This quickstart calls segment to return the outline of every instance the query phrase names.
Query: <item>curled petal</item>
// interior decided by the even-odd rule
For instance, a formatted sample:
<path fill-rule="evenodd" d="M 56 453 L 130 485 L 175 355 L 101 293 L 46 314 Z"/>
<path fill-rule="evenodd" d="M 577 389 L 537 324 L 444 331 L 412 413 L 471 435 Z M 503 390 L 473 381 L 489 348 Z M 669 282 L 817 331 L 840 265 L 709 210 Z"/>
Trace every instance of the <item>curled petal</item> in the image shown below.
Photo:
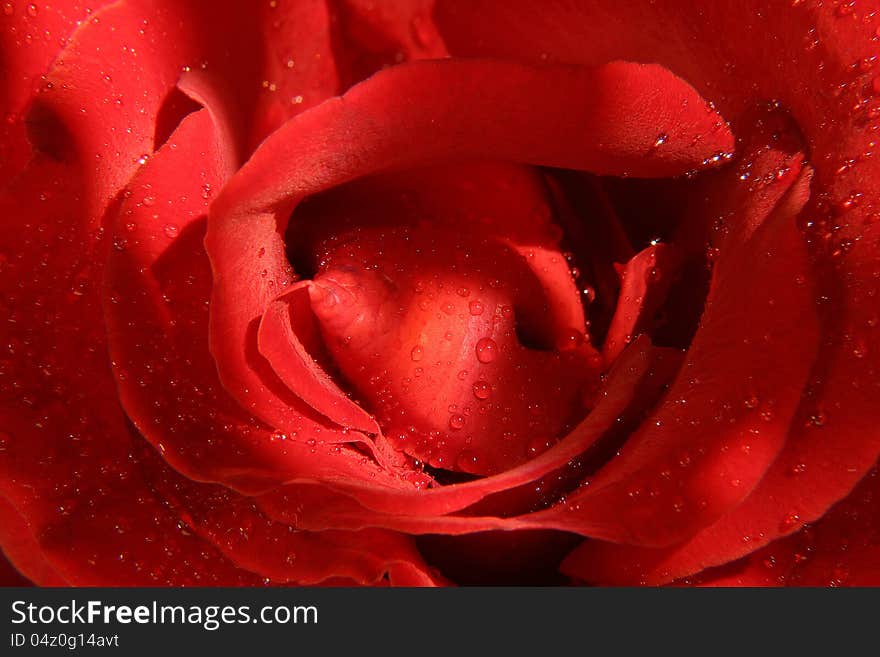
<path fill-rule="evenodd" d="M 293 285 L 283 293 L 282 297 L 271 303 L 261 320 L 258 332 L 258 347 L 286 386 L 324 416 L 342 426 L 369 433 L 378 434 L 379 429 L 374 420 L 359 406 L 349 399 L 311 355 L 319 346 L 309 300 L 309 283 Z M 293 327 L 294 320 L 299 330 Z M 311 350 L 305 345 L 311 343 Z"/>
<path fill-rule="evenodd" d="M 611 322 L 603 347 L 603 356 L 607 364 L 613 362 L 628 342 L 632 340 L 651 318 L 663 301 L 678 267 L 678 258 L 673 248 L 663 244 L 651 245 L 633 257 L 620 271 L 621 285 L 617 308 Z"/>
<path fill-rule="evenodd" d="M 623 419 L 625 425 L 638 418 L 653 404 L 680 364 L 680 354 L 675 350 L 652 348 L 646 339 L 639 339 L 625 352 L 612 369 L 593 411 L 567 436 L 542 454 L 506 472 L 469 482 L 412 491 L 355 487 L 349 482 L 331 482 L 328 489 L 296 486 L 284 487 L 258 497 L 260 506 L 271 516 L 305 528 L 339 528 L 387 527 L 415 533 L 469 533 L 495 529 L 529 528 L 527 516 L 517 516 L 513 518 L 487 517 L 475 512 L 472 516 L 444 516 L 473 506 L 498 494 L 511 495 L 500 506 L 511 509 L 534 503 L 534 482 L 551 487 L 567 466 L 575 462 Z"/>
<path fill-rule="evenodd" d="M 688 352 L 687 361 L 657 412 L 629 439 L 618 457 L 610 461 L 584 490 L 568 498 L 566 507 L 535 514 L 534 520 L 555 518 L 568 529 L 612 541 L 660 547 L 686 538 L 739 504 L 752 490 L 781 451 L 816 352 L 818 324 L 806 275 L 808 268 L 806 248 L 794 220 L 809 195 L 809 171 L 804 170 L 757 232 L 746 238 L 731 237 L 716 266 L 701 325 Z"/>

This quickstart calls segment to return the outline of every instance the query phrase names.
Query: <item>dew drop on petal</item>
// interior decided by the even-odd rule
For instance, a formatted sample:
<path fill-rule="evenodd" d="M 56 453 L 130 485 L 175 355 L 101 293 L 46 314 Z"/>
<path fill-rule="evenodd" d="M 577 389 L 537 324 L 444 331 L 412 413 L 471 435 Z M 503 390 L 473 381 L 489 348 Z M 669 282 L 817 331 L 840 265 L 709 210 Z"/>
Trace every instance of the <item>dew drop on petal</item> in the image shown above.
<path fill-rule="evenodd" d="M 799 514 L 795 512 L 789 512 L 783 519 L 780 523 L 779 529 L 783 532 L 786 532 L 792 529 L 799 523 L 800 519 Z"/>
<path fill-rule="evenodd" d="M 491 385 L 485 381 L 481 380 L 474 383 L 473 388 L 473 393 L 476 398 L 481 400 L 485 400 L 489 398 L 491 394 Z"/>
<path fill-rule="evenodd" d="M 478 455 L 470 450 L 463 450 L 458 456 L 456 460 L 456 464 L 459 469 L 465 472 L 475 472 L 479 462 Z"/>
<path fill-rule="evenodd" d="M 545 436 L 539 436 L 529 441 L 527 445 L 527 454 L 531 457 L 536 456 L 546 451 L 550 446 L 550 440 Z"/>
<path fill-rule="evenodd" d="M 482 338 L 477 343 L 475 347 L 475 351 L 478 361 L 485 364 L 493 361 L 497 354 L 497 343 L 491 338 Z"/>
<path fill-rule="evenodd" d="M 862 359 L 867 355 L 867 347 L 865 342 L 861 341 L 856 341 L 852 349 L 852 353 L 855 358 Z"/>
<path fill-rule="evenodd" d="M 562 351 L 573 350 L 578 348 L 585 343 L 585 335 L 576 329 L 567 329 L 557 340 L 557 350 Z"/>

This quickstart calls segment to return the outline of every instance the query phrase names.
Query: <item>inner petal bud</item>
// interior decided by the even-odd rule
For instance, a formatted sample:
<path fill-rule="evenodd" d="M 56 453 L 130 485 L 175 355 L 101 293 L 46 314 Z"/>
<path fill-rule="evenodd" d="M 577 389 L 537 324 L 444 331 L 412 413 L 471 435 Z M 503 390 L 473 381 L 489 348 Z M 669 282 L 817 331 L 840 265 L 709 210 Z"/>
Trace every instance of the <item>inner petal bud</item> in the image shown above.
<path fill-rule="evenodd" d="M 454 232 L 429 225 L 352 229 L 327 241 L 309 294 L 325 342 L 342 375 L 398 449 L 433 467 L 487 475 L 513 467 L 547 449 L 587 412 L 598 378 L 600 358 L 590 343 L 582 315 L 577 319 L 550 310 L 559 291 L 536 275 L 526 256 L 477 229 Z M 575 290 L 569 279 L 562 288 Z"/>

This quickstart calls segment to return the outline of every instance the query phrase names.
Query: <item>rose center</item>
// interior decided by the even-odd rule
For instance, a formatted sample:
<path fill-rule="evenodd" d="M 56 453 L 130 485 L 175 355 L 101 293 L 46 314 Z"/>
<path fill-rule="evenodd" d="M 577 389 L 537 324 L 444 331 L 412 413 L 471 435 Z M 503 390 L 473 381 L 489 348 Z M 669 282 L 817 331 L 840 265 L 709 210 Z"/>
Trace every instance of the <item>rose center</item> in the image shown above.
<path fill-rule="evenodd" d="M 508 469 L 546 450 L 587 412 L 598 377 L 599 359 L 588 338 L 579 299 L 559 247 L 537 246 L 526 253 L 478 227 L 454 231 L 425 222 L 418 226 L 356 228 L 325 240 L 309 295 L 326 345 L 344 378 L 398 450 L 433 467 L 476 474 L 489 474 Z"/>

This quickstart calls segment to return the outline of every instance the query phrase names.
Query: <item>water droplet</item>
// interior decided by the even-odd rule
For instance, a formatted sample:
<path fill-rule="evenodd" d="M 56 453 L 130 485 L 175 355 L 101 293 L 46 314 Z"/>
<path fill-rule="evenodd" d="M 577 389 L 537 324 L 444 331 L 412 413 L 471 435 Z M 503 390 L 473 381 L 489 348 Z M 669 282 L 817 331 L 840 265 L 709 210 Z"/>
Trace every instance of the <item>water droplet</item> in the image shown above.
<path fill-rule="evenodd" d="M 861 341 L 856 341 L 853 347 L 852 353 L 855 358 L 862 359 L 867 355 L 868 349 L 866 343 Z"/>
<path fill-rule="evenodd" d="M 144 206 L 150 206 L 154 205 L 155 201 L 156 200 L 154 196 L 150 195 L 147 195 L 143 198 L 142 202 Z"/>
<path fill-rule="evenodd" d="M 32 4 L 27 5 L 26 11 L 28 15 L 29 16 L 34 17 L 38 14 L 38 9 L 36 5 L 32 3 Z"/>
<path fill-rule="evenodd" d="M 467 472 L 475 472 L 480 459 L 477 454 L 470 450 L 464 450 L 457 456 L 456 463 L 458 469 Z"/>
<path fill-rule="evenodd" d="M 585 334 L 575 329 L 567 329 L 557 340 L 556 346 L 559 351 L 565 351 L 579 348 L 585 342 Z"/>
<path fill-rule="evenodd" d="M 465 419 L 463 415 L 456 414 L 449 417 L 449 428 L 456 431 L 462 429 L 465 423 Z"/>
<path fill-rule="evenodd" d="M 794 528 L 800 521 L 799 514 L 795 512 L 790 512 L 784 517 L 780 523 L 779 530 L 783 532 L 787 532 Z"/>
<path fill-rule="evenodd" d="M 823 427 L 827 421 L 827 417 L 823 410 L 817 410 L 808 418 L 808 425 L 811 425 L 815 427 Z"/>
<path fill-rule="evenodd" d="M 484 363 L 489 363 L 493 361 L 497 354 L 497 343 L 491 338 L 482 338 L 476 343 L 475 350 L 476 356 L 479 362 Z"/>
<path fill-rule="evenodd" d="M 489 398 L 491 394 L 491 385 L 485 381 L 481 380 L 474 383 L 473 388 L 473 393 L 476 398 L 481 400 L 485 400 Z"/>
<path fill-rule="evenodd" d="M 484 307 L 481 302 L 476 300 L 472 300 L 469 304 L 469 310 L 471 315 L 476 316 L 482 315 L 484 311 Z"/>
<path fill-rule="evenodd" d="M 13 3 L 7 2 L 3 4 L 3 13 L 8 16 L 13 15 L 14 11 L 14 8 L 12 4 Z"/>
<path fill-rule="evenodd" d="M 178 234 L 178 227 L 173 224 L 166 224 L 163 228 L 164 234 L 169 238 L 175 238 Z"/>
<path fill-rule="evenodd" d="M 468 375 L 468 371 L 466 370 L 460 370 L 457 375 L 457 378 L 462 381 L 466 379 Z"/>
<path fill-rule="evenodd" d="M 653 145 L 655 148 L 661 146 L 667 142 L 669 138 L 667 133 L 662 133 L 657 136 Z"/>
<path fill-rule="evenodd" d="M 540 436 L 529 441 L 527 445 L 527 452 L 529 456 L 534 457 L 546 451 L 550 446 L 551 442 L 546 436 Z"/>
<path fill-rule="evenodd" d="M 853 12 L 855 3 L 854 0 L 845 1 L 845 0 L 836 6 L 835 13 L 836 16 L 842 18 L 851 15 Z"/>
<path fill-rule="evenodd" d="M 421 360 L 424 352 L 422 347 L 419 345 L 417 345 L 412 348 L 411 353 L 411 359 L 416 362 Z"/>

